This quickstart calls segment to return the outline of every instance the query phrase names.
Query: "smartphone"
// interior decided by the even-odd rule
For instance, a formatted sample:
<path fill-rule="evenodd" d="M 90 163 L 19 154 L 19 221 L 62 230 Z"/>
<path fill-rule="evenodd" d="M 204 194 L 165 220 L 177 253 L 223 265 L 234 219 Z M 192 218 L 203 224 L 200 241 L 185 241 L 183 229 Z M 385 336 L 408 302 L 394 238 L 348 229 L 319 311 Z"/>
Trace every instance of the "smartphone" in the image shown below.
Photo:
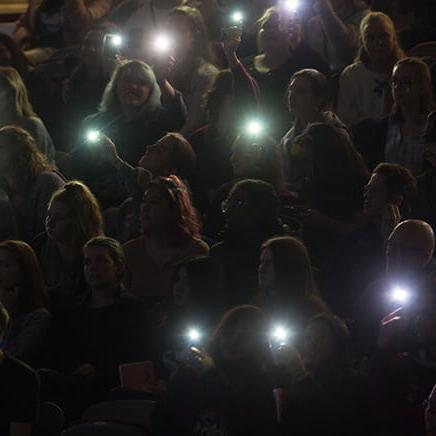
<path fill-rule="evenodd" d="M 104 44 L 103 53 L 105 57 L 110 58 L 114 58 L 118 55 L 120 55 L 120 52 L 122 44 L 122 39 L 121 35 L 117 34 L 106 34 L 104 37 Z"/>

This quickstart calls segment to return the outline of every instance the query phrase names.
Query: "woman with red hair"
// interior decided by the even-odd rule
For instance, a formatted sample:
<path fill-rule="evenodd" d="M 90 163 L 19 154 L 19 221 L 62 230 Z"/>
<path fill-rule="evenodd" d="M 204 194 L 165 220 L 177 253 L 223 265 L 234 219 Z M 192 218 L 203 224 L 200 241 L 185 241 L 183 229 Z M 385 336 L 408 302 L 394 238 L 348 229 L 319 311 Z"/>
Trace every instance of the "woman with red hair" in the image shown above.
<path fill-rule="evenodd" d="M 141 208 L 140 221 L 142 236 L 126 243 L 124 247 L 127 261 L 127 273 L 125 284 L 133 294 L 142 297 L 160 297 L 169 295 L 171 278 L 177 265 L 187 260 L 200 256 L 208 255 L 209 250 L 207 245 L 200 239 L 200 224 L 195 210 L 192 205 L 187 187 L 177 176 L 172 175 L 168 177 L 159 177 L 151 181 L 144 195 Z"/>

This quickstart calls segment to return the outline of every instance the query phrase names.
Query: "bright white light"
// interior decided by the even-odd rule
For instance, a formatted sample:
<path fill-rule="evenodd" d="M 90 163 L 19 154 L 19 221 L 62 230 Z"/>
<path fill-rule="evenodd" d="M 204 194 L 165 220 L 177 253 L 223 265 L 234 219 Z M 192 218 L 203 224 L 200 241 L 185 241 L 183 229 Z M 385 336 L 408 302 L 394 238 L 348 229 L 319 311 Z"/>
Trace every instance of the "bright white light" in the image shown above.
<path fill-rule="evenodd" d="M 393 288 L 391 294 L 391 296 L 392 300 L 398 303 L 403 304 L 408 302 L 411 296 L 410 291 L 406 289 L 399 286 Z"/>
<path fill-rule="evenodd" d="M 244 19 L 244 16 L 242 12 L 240 11 L 235 11 L 231 16 L 231 20 L 236 24 L 242 23 Z"/>
<path fill-rule="evenodd" d="M 111 44 L 116 47 L 120 47 L 122 44 L 123 40 L 121 36 L 119 35 L 113 35 L 111 39 Z"/>
<path fill-rule="evenodd" d="M 271 335 L 275 342 L 279 343 L 281 345 L 285 345 L 288 339 L 290 334 L 289 330 L 285 328 L 282 326 L 276 326 L 273 330 Z"/>
<path fill-rule="evenodd" d="M 94 143 L 98 141 L 100 137 L 100 132 L 96 130 L 90 130 L 86 135 L 87 140 Z"/>
<path fill-rule="evenodd" d="M 189 328 L 187 335 L 190 341 L 194 343 L 198 342 L 201 338 L 201 334 L 197 329 L 193 328 L 191 328 L 190 330 Z"/>
<path fill-rule="evenodd" d="M 263 129 L 263 127 L 262 123 L 256 120 L 254 120 L 247 123 L 246 130 L 249 135 L 256 136 L 262 133 Z"/>
<path fill-rule="evenodd" d="M 298 10 L 300 2 L 299 0 L 285 0 L 285 7 L 289 10 L 294 12 L 297 10 Z"/>
<path fill-rule="evenodd" d="M 164 52 L 168 52 L 171 48 L 173 44 L 172 40 L 169 36 L 165 35 L 161 34 L 163 35 L 159 35 L 154 39 L 153 43 L 153 47 L 156 51 L 164 53 Z"/>

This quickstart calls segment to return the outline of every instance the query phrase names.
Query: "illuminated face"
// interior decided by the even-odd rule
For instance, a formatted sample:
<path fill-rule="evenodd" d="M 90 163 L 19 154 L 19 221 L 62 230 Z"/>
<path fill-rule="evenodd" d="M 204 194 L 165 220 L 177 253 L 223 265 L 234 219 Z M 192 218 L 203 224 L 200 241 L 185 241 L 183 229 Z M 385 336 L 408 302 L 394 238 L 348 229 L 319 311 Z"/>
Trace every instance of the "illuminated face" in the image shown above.
<path fill-rule="evenodd" d="M 362 40 L 365 51 L 367 52 L 370 59 L 382 59 L 390 56 L 394 47 L 394 30 L 386 20 L 374 20 L 367 24 L 363 30 Z"/>
<path fill-rule="evenodd" d="M 119 285 L 118 284 L 122 273 L 122 268 L 116 264 L 105 247 L 91 246 L 84 249 L 84 272 L 87 284 L 92 288 L 96 289 Z"/>
<path fill-rule="evenodd" d="M 152 172 L 153 176 L 164 176 L 168 175 L 166 171 L 171 169 L 173 165 L 173 147 L 174 149 L 173 138 L 170 136 L 166 135 L 154 144 L 147 146 L 146 150 L 139 162 L 139 166 Z"/>
<path fill-rule="evenodd" d="M 368 183 L 364 189 L 364 212 L 366 216 L 370 217 L 377 216 L 381 214 L 389 199 L 388 192 L 386 184 L 386 178 L 382 175 L 373 173 Z"/>
<path fill-rule="evenodd" d="M 289 34 L 285 32 L 280 29 L 280 22 L 278 14 L 272 14 L 263 25 L 259 31 L 259 39 L 260 45 L 263 51 L 267 52 L 272 51 L 284 50 L 287 52 L 289 49 Z"/>
<path fill-rule="evenodd" d="M 288 101 L 290 113 L 297 118 L 305 118 L 313 116 L 319 112 L 321 103 L 319 98 L 314 93 L 311 85 L 309 81 L 303 77 L 297 77 L 291 81 L 288 94 Z"/>
<path fill-rule="evenodd" d="M 126 67 L 120 74 L 116 88 L 117 96 L 122 106 L 125 107 L 135 108 L 139 110 L 147 101 L 150 94 L 150 89 L 143 74 L 135 68 Z"/>
<path fill-rule="evenodd" d="M 411 104 L 420 96 L 419 89 L 419 85 L 414 77 L 414 73 L 412 65 L 399 65 L 394 68 L 391 81 L 392 91 L 394 101 L 400 104 L 406 105 Z"/>

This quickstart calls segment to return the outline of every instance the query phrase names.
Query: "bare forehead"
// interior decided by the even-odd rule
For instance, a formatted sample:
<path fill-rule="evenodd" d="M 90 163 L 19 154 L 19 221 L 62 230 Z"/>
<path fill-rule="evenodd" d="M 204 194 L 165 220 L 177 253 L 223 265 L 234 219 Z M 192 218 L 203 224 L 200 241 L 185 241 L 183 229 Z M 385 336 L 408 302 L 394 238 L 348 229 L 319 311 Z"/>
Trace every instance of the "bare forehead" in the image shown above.
<path fill-rule="evenodd" d="M 137 81 L 146 82 L 147 78 L 143 67 L 139 65 L 133 64 L 134 65 L 129 65 L 123 68 L 120 72 L 120 79 L 137 80 Z"/>
<path fill-rule="evenodd" d="M 382 32 L 386 32 L 386 31 L 390 33 L 394 31 L 393 30 L 391 23 L 386 19 L 381 17 L 378 17 L 371 20 L 364 26 L 363 31 L 364 34 L 371 33 Z"/>

